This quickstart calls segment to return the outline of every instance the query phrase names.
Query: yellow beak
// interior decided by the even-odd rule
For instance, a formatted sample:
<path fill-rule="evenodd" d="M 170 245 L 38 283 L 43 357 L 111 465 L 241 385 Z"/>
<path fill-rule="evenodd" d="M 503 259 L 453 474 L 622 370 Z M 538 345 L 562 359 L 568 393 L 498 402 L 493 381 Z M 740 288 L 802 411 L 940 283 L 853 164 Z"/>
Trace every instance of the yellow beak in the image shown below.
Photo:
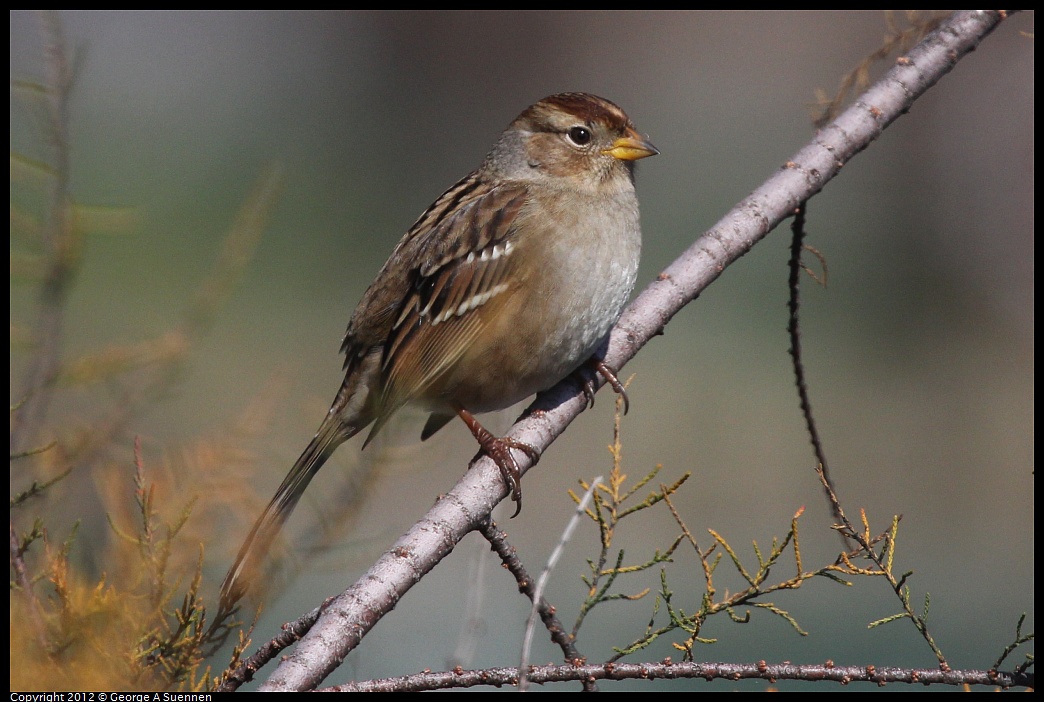
<path fill-rule="evenodd" d="M 612 147 L 602 152 L 620 160 L 631 161 L 659 154 L 658 149 L 632 129 L 628 128 L 626 134 L 614 141 Z"/>

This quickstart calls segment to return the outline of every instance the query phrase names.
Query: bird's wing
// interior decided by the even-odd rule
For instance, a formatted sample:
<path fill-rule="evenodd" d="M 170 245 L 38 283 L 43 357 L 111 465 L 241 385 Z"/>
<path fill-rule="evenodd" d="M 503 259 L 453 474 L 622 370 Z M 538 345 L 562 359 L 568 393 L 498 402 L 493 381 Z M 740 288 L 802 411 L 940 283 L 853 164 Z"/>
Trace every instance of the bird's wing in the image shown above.
<path fill-rule="evenodd" d="M 524 185 L 489 185 L 474 173 L 449 189 L 426 211 L 403 238 L 375 282 L 365 294 L 349 326 L 344 345 L 351 364 L 353 353 L 361 357 L 383 342 L 381 369 L 382 384 L 371 438 L 395 410 L 423 393 L 459 359 L 483 328 L 483 319 L 491 317 L 473 313 L 480 308 L 504 304 L 515 247 L 515 222 L 529 197 Z"/>

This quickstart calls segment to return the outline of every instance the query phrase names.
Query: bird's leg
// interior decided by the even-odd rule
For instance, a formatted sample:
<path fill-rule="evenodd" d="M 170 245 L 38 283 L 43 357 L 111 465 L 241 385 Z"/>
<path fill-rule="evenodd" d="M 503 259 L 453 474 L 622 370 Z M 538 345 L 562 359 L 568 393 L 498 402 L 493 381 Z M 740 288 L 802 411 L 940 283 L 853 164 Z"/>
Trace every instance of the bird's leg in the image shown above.
<path fill-rule="evenodd" d="M 517 449 L 528 455 L 535 466 L 540 455 L 536 448 L 523 442 L 507 437 L 496 437 L 481 425 L 472 414 L 462 407 L 456 406 L 455 411 L 465 423 L 485 453 L 493 459 L 499 468 L 505 481 L 509 488 L 512 500 L 516 502 L 516 510 L 512 518 L 520 513 L 522 501 L 521 472 L 509 449 Z"/>

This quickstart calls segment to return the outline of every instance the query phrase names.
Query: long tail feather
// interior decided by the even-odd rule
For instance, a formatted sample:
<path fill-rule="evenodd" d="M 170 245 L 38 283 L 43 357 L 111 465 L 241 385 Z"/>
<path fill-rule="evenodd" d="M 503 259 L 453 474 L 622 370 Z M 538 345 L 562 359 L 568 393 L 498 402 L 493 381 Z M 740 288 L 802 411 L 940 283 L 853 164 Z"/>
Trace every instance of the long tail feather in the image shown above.
<path fill-rule="evenodd" d="M 290 470 L 275 495 L 253 527 L 226 576 L 221 587 L 221 608 L 229 611 L 245 594 L 261 573 L 271 544 L 297 504 L 312 479 L 340 444 L 352 436 L 356 431 L 346 432 L 335 416 L 331 413 Z"/>

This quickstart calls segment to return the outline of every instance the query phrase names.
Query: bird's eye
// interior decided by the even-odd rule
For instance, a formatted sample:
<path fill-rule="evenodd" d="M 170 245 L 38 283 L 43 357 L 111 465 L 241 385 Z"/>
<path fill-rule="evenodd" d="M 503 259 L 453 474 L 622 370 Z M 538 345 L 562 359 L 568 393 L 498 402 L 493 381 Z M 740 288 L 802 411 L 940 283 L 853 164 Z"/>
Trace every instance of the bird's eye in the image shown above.
<path fill-rule="evenodd" d="M 573 126 L 567 133 L 570 140 L 575 144 L 579 146 L 585 146 L 591 141 L 592 137 L 591 131 L 587 128 L 583 126 Z"/>

